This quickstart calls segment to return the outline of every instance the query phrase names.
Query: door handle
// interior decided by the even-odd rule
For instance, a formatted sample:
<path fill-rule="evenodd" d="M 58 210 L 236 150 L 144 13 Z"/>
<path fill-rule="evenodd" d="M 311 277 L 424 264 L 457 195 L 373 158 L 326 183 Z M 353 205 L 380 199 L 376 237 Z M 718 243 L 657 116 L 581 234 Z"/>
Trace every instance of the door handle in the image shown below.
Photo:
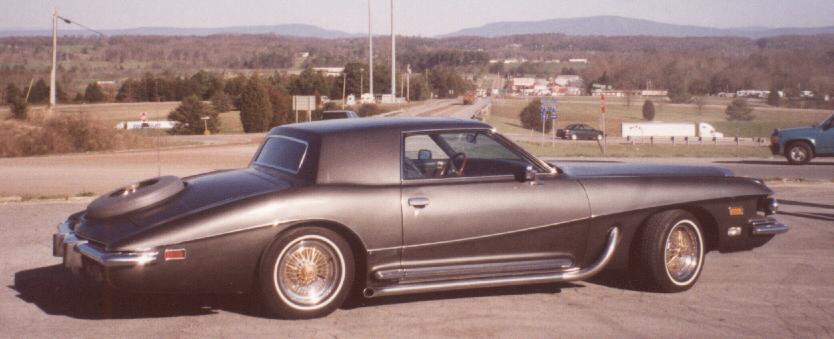
<path fill-rule="evenodd" d="M 408 199 L 408 204 L 413 207 L 418 208 L 423 208 L 430 204 L 430 200 L 428 198 L 424 197 L 414 197 Z"/>

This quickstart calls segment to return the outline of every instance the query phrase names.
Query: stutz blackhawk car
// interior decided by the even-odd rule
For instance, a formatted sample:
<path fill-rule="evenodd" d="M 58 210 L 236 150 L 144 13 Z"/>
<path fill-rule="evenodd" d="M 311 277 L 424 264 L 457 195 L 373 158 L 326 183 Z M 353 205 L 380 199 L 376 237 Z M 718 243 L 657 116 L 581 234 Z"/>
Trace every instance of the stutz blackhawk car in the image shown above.
<path fill-rule="evenodd" d="M 554 165 L 541 161 L 496 132 L 491 126 L 472 120 L 422 118 L 338 119 L 272 128 L 247 168 L 213 172 L 184 178 L 160 177 L 124 187 L 93 200 L 85 210 L 69 216 L 53 237 L 53 255 L 63 257 L 64 265 L 85 280 L 96 281 L 115 291 L 161 292 L 257 292 L 271 314 L 289 319 L 325 316 L 340 306 L 352 290 L 369 298 L 406 294 L 515 285 L 554 283 L 586 279 L 605 269 L 629 270 L 642 278 L 649 287 L 664 293 L 690 289 L 702 272 L 705 252 L 750 250 L 789 228 L 771 217 L 778 206 L 771 190 L 760 180 L 733 176 L 729 171 L 715 167 L 657 166 L 613 164 Z"/>

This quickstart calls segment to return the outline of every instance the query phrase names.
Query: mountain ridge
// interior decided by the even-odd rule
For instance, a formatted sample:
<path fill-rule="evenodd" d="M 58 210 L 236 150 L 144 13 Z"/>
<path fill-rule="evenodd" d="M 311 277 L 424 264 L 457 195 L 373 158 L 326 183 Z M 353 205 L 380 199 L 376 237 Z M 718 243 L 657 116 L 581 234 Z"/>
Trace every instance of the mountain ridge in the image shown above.
<path fill-rule="evenodd" d="M 288 36 L 329 39 L 348 38 L 362 36 L 362 35 L 327 29 L 317 26 L 306 24 L 281 24 L 275 25 L 230 26 L 226 27 L 177 27 L 155 26 L 120 29 L 99 30 L 106 35 L 159 36 L 203 36 L 223 34 L 275 34 Z M 51 30 L 37 29 L 22 29 L 20 30 L 0 30 L 0 37 L 29 36 L 51 36 Z M 94 35 L 95 33 L 89 31 L 76 29 L 60 29 L 58 34 L 63 36 L 76 35 Z"/>
<path fill-rule="evenodd" d="M 562 18 L 533 21 L 509 21 L 489 23 L 481 26 L 467 28 L 437 36 L 441 38 L 466 36 L 485 37 L 495 37 L 516 35 L 554 33 L 582 36 L 648 36 L 671 37 L 736 37 L 759 38 L 788 35 L 800 35 L 829 34 L 834 33 L 834 26 L 808 27 L 780 27 L 776 28 L 760 26 L 721 28 L 691 25 L 683 25 L 666 23 L 643 19 L 630 18 L 618 16 L 590 16 L 588 17 Z"/>

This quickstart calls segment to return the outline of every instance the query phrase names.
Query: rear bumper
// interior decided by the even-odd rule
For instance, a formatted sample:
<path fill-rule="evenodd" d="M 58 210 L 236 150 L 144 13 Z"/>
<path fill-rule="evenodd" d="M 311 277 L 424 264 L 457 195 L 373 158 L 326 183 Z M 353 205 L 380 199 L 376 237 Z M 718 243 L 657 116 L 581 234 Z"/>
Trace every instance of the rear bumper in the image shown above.
<path fill-rule="evenodd" d="M 83 272 L 90 273 L 90 271 L 101 274 L 102 268 L 143 266 L 155 263 L 157 259 L 158 251 L 128 252 L 109 252 L 94 244 L 84 239 L 78 237 L 71 228 L 71 221 L 68 220 L 58 226 L 58 232 L 53 235 L 52 239 L 53 243 L 53 247 L 52 251 L 54 256 L 63 258 L 63 265 L 75 275 L 81 276 Z M 100 278 L 100 274 L 96 274 L 96 278 Z"/>

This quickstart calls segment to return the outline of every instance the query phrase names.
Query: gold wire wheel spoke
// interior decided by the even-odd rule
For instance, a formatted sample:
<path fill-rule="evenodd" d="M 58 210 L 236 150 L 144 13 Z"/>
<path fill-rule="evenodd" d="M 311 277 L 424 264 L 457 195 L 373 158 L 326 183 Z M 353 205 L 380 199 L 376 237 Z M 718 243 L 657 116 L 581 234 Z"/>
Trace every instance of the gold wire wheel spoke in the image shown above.
<path fill-rule="evenodd" d="M 698 227 L 686 222 L 680 222 L 674 226 L 666 240 L 665 263 L 667 271 L 672 278 L 677 281 L 685 281 L 695 274 L 700 264 L 698 255 L 701 245 L 693 227 Z"/>
<path fill-rule="evenodd" d="M 324 242 L 319 240 L 303 239 L 291 245 L 279 259 L 276 272 L 279 283 L 276 287 L 293 303 L 309 306 L 314 305 L 328 298 L 335 290 L 338 284 L 337 280 L 342 269 L 337 266 L 335 249 Z"/>

